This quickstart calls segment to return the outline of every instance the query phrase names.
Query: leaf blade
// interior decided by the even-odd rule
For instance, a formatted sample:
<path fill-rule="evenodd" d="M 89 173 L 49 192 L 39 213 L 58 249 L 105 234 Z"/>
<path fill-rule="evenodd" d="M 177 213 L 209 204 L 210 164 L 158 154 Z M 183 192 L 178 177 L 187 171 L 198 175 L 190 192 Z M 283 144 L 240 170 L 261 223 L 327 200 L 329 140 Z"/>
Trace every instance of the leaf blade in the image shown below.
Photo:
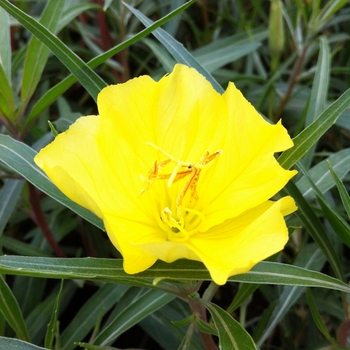
<path fill-rule="evenodd" d="M 29 102 L 29 100 L 34 93 L 39 82 L 50 52 L 49 48 L 46 46 L 34 36 L 32 36 L 27 48 L 26 58 L 24 63 L 21 94 L 21 98 L 25 105 Z M 65 1 L 63 0 L 53 0 L 48 1 L 41 17 L 40 22 L 46 29 L 55 34 L 57 30 L 59 21 L 62 15 Z M 55 16 L 51 16 L 54 12 Z"/>
<path fill-rule="evenodd" d="M 325 110 L 320 115 L 317 119 L 294 138 L 294 147 L 288 150 L 284 151 L 278 159 L 280 165 L 286 169 L 290 168 L 299 161 L 330 127 L 335 123 L 337 119 L 350 105 L 350 87 L 335 101 Z"/>
<path fill-rule="evenodd" d="M 7 12 L 15 18 L 28 30 L 50 49 L 57 57 L 69 70 L 77 79 L 92 97 L 96 100 L 98 94 L 107 84 L 85 63 L 60 40 L 42 25 L 6 0 L 0 0 L 0 6 L 4 8 Z"/>
<path fill-rule="evenodd" d="M 167 49 L 173 56 L 177 62 L 182 63 L 189 66 L 194 68 L 208 80 L 213 86 L 216 91 L 223 94 L 224 90 L 223 89 L 206 69 L 185 49 L 185 47 L 176 40 L 170 35 L 162 29 L 158 28 L 152 33 Z M 154 23 L 139 11 L 130 5 L 125 3 L 125 5 L 145 26 L 149 26 Z M 192 3 L 195 1 L 189 1 Z"/>
<path fill-rule="evenodd" d="M 1 275 L 0 278 L 0 309 L 3 315 L 10 326 L 16 333 L 19 339 L 26 341 L 30 341 L 29 335 L 24 320 L 22 313 L 16 300 L 11 290 Z"/>
<path fill-rule="evenodd" d="M 175 10 L 160 19 L 156 21 L 151 25 L 128 39 L 120 44 L 117 45 L 109 50 L 98 56 L 88 62 L 88 66 L 91 68 L 95 68 L 97 67 L 116 54 L 150 34 L 154 30 L 160 26 L 166 23 L 190 6 L 193 2 L 189 1 Z M 33 107 L 28 118 L 28 123 L 33 121 L 33 119 L 37 116 L 60 96 L 71 86 L 76 82 L 76 78 L 73 74 L 64 79 L 54 87 L 47 91 L 41 98 Z"/>
<path fill-rule="evenodd" d="M 100 281 L 104 282 L 137 285 L 154 288 L 157 286 L 151 283 L 154 278 L 158 278 L 174 280 L 211 280 L 208 270 L 201 263 L 187 260 L 179 260 L 170 264 L 159 261 L 146 271 L 133 275 L 125 274 L 123 267 L 123 260 L 118 259 L 76 258 L 55 258 L 35 257 L 13 256 L 0 256 L 0 273 L 46 278 L 67 279 L 82 279 Z M 319 272 L 314 271 L 291 265 L 263 261 L 258 264 L 245 274 L 230 277 L 228 281 L 235 282 L 286 285 L 293 285 L 309 287 L 317 287 L 337 290 L 343 292 L 350 293 L 350 287 L 342 281 Z"/>
<path fill-rule="evenodd" d="M 208 301 L 200 300 L 198 302 L 204 305 L 210 313 L 215 325 L 218 332 L 219 340 L 219 345 L 220 349 L 250 350 L 256 350 L 257 348 L 253 340 L 247 331 L 229 314 L 224 310 L 215 304 Z"/>

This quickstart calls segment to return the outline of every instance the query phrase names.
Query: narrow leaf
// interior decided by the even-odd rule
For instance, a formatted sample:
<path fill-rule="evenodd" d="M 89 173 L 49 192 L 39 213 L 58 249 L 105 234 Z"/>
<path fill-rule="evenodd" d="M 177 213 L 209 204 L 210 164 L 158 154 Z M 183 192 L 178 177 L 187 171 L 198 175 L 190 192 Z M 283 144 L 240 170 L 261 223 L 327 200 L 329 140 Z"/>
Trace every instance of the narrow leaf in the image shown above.
<path fill-rule="evenodd" d="M 61 345 L 61 350 L 74 350 L 74 342 L 82 341 L 94 327 L 98 319 L 106 314 L 119 300 L 129 288 L 128 286 L 108 284 L 105 284 L 83 305 L 73 319 L 66 328 L 62 334 L 61 339 L 62 347 Z"/>
<path fill-rule="evenodd" d="M 323 24 L 327 22 L 332 16 L 344 6 L 349 2 L 346 0 L 334 0 L 326 3 L 324 7 L 321 11 L 319 15 L 319 17 L 316 21 L 316 23 Z"/>
<path fill-rule="evenodd" d="M 57 300 L 57 295 L 59 287 L 56 283 L 55 286 L 49 295 L 45 294 L 44 299 L 39 302 L 35 303 L 30 310 L 30 312 L 25 321 L 30 335 L 31 335 L 33 343 L 44 343 L 44 339 L 47 331 L 47 326 L 50 321 L 55 304 Z M 63 308 L 67 306 L 71 301 L 76 294 L 78 287 L 78 283 L 75 281 L 65 282 L 64 289 L 63 287 L 62 302 Z"/>
<path fill-rule="evenodd" d="M 24 103 L 26 104 L 34 93 L 39 82 L 50 52 L 49 48 L 44 45 L 40 40 L 33 36 L 30 41 L 27 50 L 23 71 L 21 98 Z M 62 16 L 65 0 L 49 0 L 43 12 L 39 23 L 49 31 L 54 34 L 57 32 L 58 24 Z"/>
<path fill-rule="evenodd" d="M 304 291 L 304 287 L 294 286 L 284 286 L 282 292 L 279 294 L 278 303 L 275 307 L 268 320 L 261 319 L 256 327 L 262 329 L 259 338 L 254 338 L 257 342 L 257 346 L 262 346 L 263 342 L 269 337 L 275 328 L 281 321 L 286 314 L 299 299 Z M 313 242 L 312 244 L 306 245 L 299 253 L 294 263 L 294 265 L 305 268 L 320 271 L 325 262 L 325 257 L 321 250 Z"/>
<path fill-rule="evenodd" d="M 314 299 L 312 295 L 312 292 L 307 287 L 306 292 L 306 294 L 308 303 L 311 313 L 313 319 L 318 329 L 332 345 L 336 343 L 329 333 L 326 325 L 325 325 L 323 320 L 317 309 Z"/>
<path fill-rule="evenodd" d="M 22 275 L 36 277 L 63 279 L 79 279 L 92 280 L 104 282 L 125 284 L 153 288 L 160 288 L 164 281 L 158 286 L 152 284 L 152 280 L 161 277 L 165 279 L 176 280 L 211 280 L 209 273 L 202 263 L 186 260 L 179 260 L 170 264 L 158 260 L 152 267 L 145 271 L 134 275 L 125 274 L 123 267 L 123 260 L 117 259 L 75 258 L 56 258 L 36 257 L 14 256 L 0 256 L 0 273 L 15 275 Z M 260 262 L 247 273 L 230 277 L 228 281 L 261 284 L 271 284 L 316 287 L 331 289 L 350 293 L 350 286 L 339 280 L 322 273 L 291 265 L 269 262 Z"/>
<path fill-rule="evenodd" d="M 147 290 L 136 302 L 132 303 L 121 312 L 117 316 L 97 337 L 93 343 L 97 345 L 110 345 L 117 337 L 150 314 L 157 310 L 168 303 L 176 297 L 158 290 Z"/>
<path fill-rule="evenodd" d="M 106 83 L 86 64 L 59 39 L 43 26 L 28 15 L 6 0 L 0 0 L 0 6 L 2 7 L 11 15 L 16 19 L 28 30 L 50 49 L 57 57 L 69 70 L 89 93 L 92 97 L 96 100 L 98 94 L 106 85 Z"/>
<path fill-rule="evenodd" d="M 14 120 L 15 103 L 13 93 L 11 88 L 10 81 L 8 81 L 5 75 L 5 72 L 2 65 L 0 60 L 0 82 L 1 80 L 0 89 L 0 112 L 10 120 Z"/>
<path fill-rule="evenodd" d="M 220 349 L 226 350 L 230 349 L 239 350 L 249 350 L 253 349 L 258 350 L 253 340 L 247 331 L 229 314 L 224 310 L 215 304 L 208 301 L 200 300 L 199 302 L 205 306 L 210 313 L 215 325 L 218 332 L 219 342 Z"/>
<path fill-rule="evenodd" d="M 318 219 L 315 213 L 304 198 L 296 186 L 293 181 L 290 181 L 281 192 L 283 194 L 287 194 L 293 197 L 297 204 L 298 209 L 295 213 L 302 222 L 302 223 L 315 242 L 321 249 L 325 255 L 338 279 L 342 280 L 343 278 L 342 265 L 338 256 L 324 228 Z"/>
<path fill-rule="evenodd" d="M 210 73 L 224 66 L 250 54 L 258 49 L 261 45 L 257 42 L 252 42 L 244 44 L 238 44 L 234 42 L 229 46 L 213 51 L 207 53 L 207 54 L 196 57 L 194 54 L 194 56 L 198 63 L 204 67 Z"/>
<path fill-rule="evenodd" d="M 22 341 L 17 339 L 11 338 L 1 337 L 0 335 L 0 350 L 47 350 L 47 349 L 37 346 L 27 342 Z"/>
<path fill-rule="evenodd" d="M 73 1 L 68 1 L 65 5 L 63 14 L 57 30 L 59 32 L 75 18 L 82 13 L 91 10 L 96 10 L 100 11 L 101 10 L 101 6 L 99 6 L 93 3 L 77 3 Z"/>
<path fill-rule="evenodd" d="M 331 207 L 326 199 L 313 182 L 311 178 L 305 168 L 299 164 L 298 166 L 303 173 L 308 179 L 312 187 L 316 194 L 317 199 L 322 209 L 322 210 L 336 234 L 342 241 L 344 243 L 350 248 L 350 227 L 346 221 Z"/>
<path fill-rule="evenodd" d="M 196 323 L 195 322 L 191 322 L 188 327 L 187 330 L 186 334 L 178 348 L 178 350 L 189 350 L 193 349 L 191 342 L 192 338 L 196 325 Z"/>
<path fill-rule="evenodd" d="M 58 318 L 59 307 L 60 307 L 63 290 L 64 280 L 61 280 L 61 283 L 59 291 L 56 300 L 54 308 L 52 313 L 50 322 L 49 322 L 45 339 L 45 347 L 49 349 L 52 349 L 56 332 L 57 328 Z"/>
<path fill-rule="evenodd" d="M 202 320 L 198 317 L 196 319 L 196 324 L 198 328 L 202 333 L 211 334 L 217 336 L 218 336 L 218 332 L 211 326 L 207 323 Z"/>
<path fill-rule="evenodd" d="M 308 151 L 324 134 L 336 121 L 339 116 L 350 106 L 350 87 L 334 102 L 325 110 L 321 114 L 317 119 L 293 139 L 295 145 L 291 149 L 284 151 L 278 159 L 279 162 L 284 168 L 289 169 L 301 159 Z"/>
<path fill-rule="evenodd" d="M 2 313 L 10 327 L 14 330 L 18 338 L 22 340 L 29 341 L 29 335 L 26 327 L 24 321 L 22 313 L 16 300 L 11 290 L 1 275 L 0 277 L 0 312 Z M 0 344 L 0 350 L 1 348 L 1 342 Z"/>
<path fill-rule="evenodd" d="M 11 86 L 11 51 L 12 53 L 10 38 L 10 21 L 8 15 L 4 9 L 0 8 L 0 21 L 1 25 L 0 38 L 0 65 L 2 68 L 7 81 Z"/>
<path fill-rule="evenodd" d="M 328 163 L 329 169 L 336 183 L 342 202 L 347 213 L 350 220 L 350 197 L 343 183 L 337 175 L 330 163 Z"/>
<path fill-rule="evenodd" d="M 178 15 L 192 4 L 192 1 L 186 3 L 178 8 L 167 15 L 156 21 L 150 26 L 141 31 L 123 42 L 119 44 L 102 54 L 89 61 L 88 66 L 91 68 L 95 68 L 99 66 L 103 63 L 108 59 L 112 57 L 119 52 L 125 49 L 131 45 L 139 41 L 148 35 L 157 28 L 162 25 L 166 23 L 171 19 Z M 34 106 L 28 118 L 28 122 L 32 122 L 35 117 L 36 117 L 45 109 L 51 104 L 60 96 L 70 87 L 76 82 L 76 78 L 73 74 L 64 79 L 58 84 L 47 92 Z"/>
<path fill-rule="evenodd" d="M 305 122 L 305 127 L 309 126 L 322 112 L 325 108 L 327 99 L 328 88 L 329 84 L 330 68 L 330 52 L 328 42 L 326 37 L 320 37 L 320 51 L 316 68 L 308 109 Z M 307 169 L 311 166 L 312 160 L 314 156 L 314 152 L 316 145 L 315 143 L 308 151 L 306 155 L 303 157 L 302 162 Z"/>
<path fill-rule="evenodd" d="M 248 299 L 249 299 L 254 292 L 259 286 L 256 284 L 242 284 L 240 287 L 233 300 L 229 307 L 227 308 L 227 312 L 231 314 L 234 311 Z"/>
<path fill-rule="evenodd" d="M 15 208 L 23 187 L 25 181 L 17 180 L 7 180 L 3 186 L 0 193 L 0 238 L 6 225 L 11 215 Z"/>
<path fill-rule="evenodd" d="M 199 63 L 185 48 L 185 47 L 160 27 L 153 32 L 153 34 L 164 46 L 170 52 L 177 62 L 187 65 L 196 69 L 200 73 L 213 85 L 214 89 L 220 93 L 223 93 L 223 89 L 206 69 L 202 66 Z M 154 23 L 139 11 L 130 5 L 123 3 L 145 26 L 150 26 Z M 194 1 L 192 0 L 188 3 L 194 3 Z"/>
<path fill-rule="evenodd" d="M 347 148 L 331 155 L 324 160 L 318 163 L 308 171 L 310 177 L 321 193 L 324 193 L 330 189 L 335 185 L 335 182 L 329 168 L 328 164 L 331 164 L 334 171 L 339 178 L 343 178 L 347 175 L 350 170 L 350 148 Z M 302 176 L 301 180 L 298 180 L 296 184 L 298 188 L 301 192 L 304 198 L 308 200 L 315 199 L 315 194 L 309 181 L 306 176 Z"/>

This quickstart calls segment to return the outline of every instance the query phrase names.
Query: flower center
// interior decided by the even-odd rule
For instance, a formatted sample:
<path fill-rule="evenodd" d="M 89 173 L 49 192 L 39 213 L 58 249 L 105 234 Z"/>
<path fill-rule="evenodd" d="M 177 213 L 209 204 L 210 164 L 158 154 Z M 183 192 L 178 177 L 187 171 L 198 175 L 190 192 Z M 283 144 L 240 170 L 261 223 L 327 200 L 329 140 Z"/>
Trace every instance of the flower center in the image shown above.
<path fill-rule="evenodd" d="M 197 186 L 202 170 L 211 162 L 219 156 L 223 152 L 219 150 L 211 154 L 207 151 L 200 159 L 198 162 L 187 162 L 177 159 L 156 145 L 150 142 L 146 144 L 154 148 L 164 155 L 166 159 L 159 162 L 156 160 L 149 171 L 145 180 L 143 188 L 140 194 L 142 194 L 148 190 L 156 180 L 168 180 L 168 188 L 181 179 L 188 178 L 178 194 L 175 201 L 176 207 L 176 216 L 178 220 L 175 219 L 171 210 L 167 207 L 162 210 L 160 217 L 163 223 L 167 224 L 171 229 L 168 234 L 168 240 L 175 242 L 181 242 L 186 241 L 195 230 L 188 231 L 185 227 L 185 215 L 191 213 L 198 217 L 203 222 L 205 219 L 204 215 L 200 212 L 190 208 L 184 207 L 182 203 L 185 196 L 190 191 L 190 202 L 193 200 L 198 201 Z M 171 162 L 175 164 L 173 171 L 170 173 L 163 173 L 162 169 Z"/>

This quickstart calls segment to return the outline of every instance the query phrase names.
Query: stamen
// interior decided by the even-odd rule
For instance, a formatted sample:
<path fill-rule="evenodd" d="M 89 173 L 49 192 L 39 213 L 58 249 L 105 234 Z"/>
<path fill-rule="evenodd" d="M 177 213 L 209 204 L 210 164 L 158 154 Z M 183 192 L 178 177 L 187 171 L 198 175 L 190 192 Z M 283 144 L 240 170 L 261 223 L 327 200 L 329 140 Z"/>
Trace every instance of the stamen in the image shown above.
<path fill-rule="evenodd" d="M 161 215 L 162 221 L 171 227 L 170 240 L 179 242 L 187 240 L 193 231 L 187 232 L 184 227 L 185 223 L 183 211 L 197 215 L 201 221 L 205 220 L 204 215 L 200 212 L 193 209 L 182 206 L 182 202 L 188 191 L 190 191 L 190 204 L 193 200 L 198 201 L 197 186 L 201 172 L 206 166 L 223 152 L 219 150 L 211 154 L 207 151 L 199 160 L 197 163 L 181 161 L 177 159 L 170 154 L 151 142 L 147 142 L 147 145 L 152 147 L 168 158 L 159 163 L 155 161 L 146 178 L 141 194 L 150 188 L 155 180 L 168 180 L 168 187 L 180 180 L 188 176 L 190 176 L 181 189 L 175 200 L 176 212 L 179 222 L 172 217 L 172 211 L 167 207 L 162 211 Z M 175 164 L 173 171 L 170 173 L 162 174 L 161 172 L 163 168 L 171 162 Z"/>
<path fill-rule="evenodd" d="M 157 160 L 154 162 L 152 167 L 148 173 L 146 179 L 145 179 L 143 188 L 140 192 L 140 196 L 141 195 L 150 188 L 153 183 L 156 179 L 158 179 L 163 175 L 159 175 L 159 174 L 164 166 L 166 166 L 171 160 L 169 159 L 165 159 L 167 160 L 164 160 L 158 164 Z"/>

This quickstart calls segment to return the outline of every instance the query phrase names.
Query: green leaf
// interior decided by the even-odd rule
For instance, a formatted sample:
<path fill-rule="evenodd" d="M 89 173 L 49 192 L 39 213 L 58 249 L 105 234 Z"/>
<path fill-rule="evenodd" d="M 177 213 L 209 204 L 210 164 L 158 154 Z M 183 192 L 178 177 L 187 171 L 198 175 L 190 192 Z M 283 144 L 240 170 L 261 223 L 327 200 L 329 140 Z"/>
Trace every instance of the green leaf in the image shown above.
<path fill-rule="evenodd" d="M 320 25 L 319 29 L 321 29 L 322 25 L 323 25 L 337 12 L 344 6 L 349 2 L 346 0 L 332 0 L 334 1 L 327 2 L 320 12 L 319 17 L 316 21 L 316 25 Z"/>
<path fill-rule="evenodd" d="M 73 1 L 66 2 L 68 1 L 66 1 L 63 14 L 60 22 L 58 28 L 58 33 L 75 18 L 82 13 L 91 10 L 95 10 L 100 11 L 102 10 L 101 6 L 99 6 L 93 3 L 76 3 Z"/>
<path fill-rule="evenodd" d="M 102 54 L 89 61 L 88 65 L 91 69 L 97 67 L 103 63 L 107 60 L 126 48 L 142 39 L 153 31 L 160 26 L 166 23 L 171 19 L 178 15 L 187 8 L 194 2 L 192 1 L 186 3 L 162 18 L 156 21 L 150 26 L 141 31 L 120 44 L 119 44 Z M 70 75 L 54 87 L 52 89 L 48 90 L 46 94 L 35 104 L 28 117 L 28 123 L 33 121 L 33 119 L 37 116 L 60 96 L 70 87 L 76 82 L 76 76 Z"/>
<path fill-rule="evenodd" d="M 214 50 L 205 54 L 198 56 L 194 54 L 193 55 L 197 62 L 205 68 L 209 72 L 213 72 L 218 69 L 228 64 L 238 60 L 243 57 L 256 51 L 262 45 L 258 42 L 251 42 L 243 44 L 240 44 L 232 40 L 231 45 L 229 45 L 220 49 Z"/>
<path fill-rule="evenodd" d="M 302 222 L 302 223 L 315 242 L 321 249 L 325 255 L 331 266 L 336 276 L 339 280 L 343 280 L 343 276 L 342 265 L 333 245 L 332 244 L 324 228 L 318 219 L 315 213 L 304 198 L 292 180 L 280 192 L 284 195 L 286 194 L 292 196 L 296 202 L 298 209 L 295 214 Z"/>
<path fill-rule="evenodd" d="M 17 339 L 2 337 L 0 335 L 0 350 L 47 350 L 47 349 L 37 346 L 27 342 L 22 341 Z"/>
<path fill-rule="evenodd" d="M 22 84 L 21 99 L 25 107 L 34 93 L 39 82 L 50 52 L 49 48 L 44 45 L 43 43 L 33 36 L 31 39 L 27 48 L 27 52 L 24 64 L 23 73 Z M 62 15 L 65 2 L 65 0 L 49 0 L 43 12 L 39 23 L 49 31 L 54 34 L 57 32 L 58 25 Z"/>
<path fill-rule="evenodd" d="M 150 315 L 142 320 L 138 325 L 159 344 L 161 349 L 178 349 L 179 345 L 186 335 L 186 329 L 182 327 L 180 328 L 171 323 L 175 320 L 182 320 L 191 313 L 187 303 L 176 297 L 175 299 Z M 203 344 L 198 332 L 196 332 L 192 335 L 191 344 L 191 350 L 203 350 Z M 119 303 L 118 308 L 119 310 Z"/>
<path fill-rule="evenodd" d="M 271 319 L 274 311 L 276 307 L 280 302 L 278 299 L 273 301 L 272 301 L 268 304 L 267 308 L 264 309 L 262 313 L 259 317 L 257 325 L 254 328 L 252 336 L 258 347 L 263 342 L 264 338 L 269 336 L 269 334 L 265 330 Z M 260 340 L 260 342 L 257 341 Z"/>
<path fill-rule="evenodd" d="M 322 209 L 322 210 L 336 234 L 342 241 L 344 243 L 350 248 L 350 227 L 344 219 L 331 207 L 326 199 L 321 192 L 313 182 L 311 178 L 305 168 L 299 163 L 298 166 L 303 173 L 307 177 L 310 182 L 313 189 L 316 194 L 317 199 Z"/>
<path fill-rule="evenodd" d="M 11 54 L 12 48 L 11 50 L 10 33 L 10 22 L 9 17 L 5 10 L 0 8 L 0 21 L 1 25 L 0 38 L 0 65 L 4 73 L 4 77 L 6 77 L 6 81 L 11 85 Z"/>
<path fill-rule="evenodd" d="M 103 346 L 93 345 L 88 343 L 82 342 L 78 342 L 74 344 L 76 345 L 87 350 L 118 350 L 118 349 L 111 347 L 107 347 Z"/>
<path fill-rule="evenodd" d="M 7 165 L 11 169 L 25 178 L 39 189 L 59 202 L 72 210 L 85 219 L 101 229 L 103 229 L 103 222 L 92 213 L 86 209 L 81 207 L 66 197 L 47 177 L 36 165 L 33 160 L 36 154 L 34 150 L 25 144 L 15 140 L 8 136 L 0 135 L 0 161 Z"/>
<path fill-rule="evenodd" d="M 224 93 L 222 88 L 207 70 L 202 66 L 199 63 L 185 48 L 185 47 L 160 27 L 153 32 L 153 34 L 164 46 L 171 54 L 175 58 L 177 62 L 187 65 L 196 69 L 200 73 L 213 85 L 214 89 L 220 93 Z M 125 3 L 123 4 L 146 26 L 150 26 L 154 23 L 144 15 L 140 11 Z M 191 4 L 195 2 L 192 0 L 187 3 Z"/>
<path fill-rule="evenodd" d="M 313 298 L 312 293 L 307 287 L 306 292 L 306 294 L 308 303 L 311 313 L 313 319 L 318 329 L 325 337 L 330 343 L 335 345 L 335 341 L 334 340 L 329 333 L 327 327 L 324 322 L 321 316 L 318 312 L 317 307 Z"/>
<path fill-rule="evenodd" d="M 227 308 L 227 312 L 231 314 L 234 311 L 248 299 L 254 292 L 259 286 L 256 284 L 242 284 L 240 287 L 233 300 L 229 307 Z"/>
<path fill-rule="evenodd" d="M 0 0 L 0 6 L 4 8 L 7 12 L 20 22 L 24 27 L 34 35 L 52 51 L 62 63 L 63 63 L 95 100 L 96 100 L 98 94 L 106 85 L 106 83 L 86 64 L 60 40 L 53 34 L 43 26 L 28 15 L 6 0 Z"/>
<path fill-rule="evenodd" d="M 268 320 L 261 319 L 258 323 L 257 328 L 264 328 L 260 332 L 260 338 L 254 338 L 257 342 L 257 346 L 261 346 L 275 328 L 281 321 L 286 314 L 299 299 L 304 291 L 304 287 L 294 286 L 284 286 L 282 292 L 279 294 L 278 303 L 275 307 Z M 294 265 L 305 268 L 320 271 L 325 262 L 325 257 L 321 250 L 313 242 L 312 244 L 306 245 L 299 253 L 294 263 Z"/>
<path fill-rule="evenodd" d="M 199 318 L 197 316 L 196 320 L 196 324 L 198 328 L 202 333 L 211 334 L 217 336 L 218 336 L 218 332 L 211 326 L 210 325 Z"/>
<path fill-rule="evenodd" d="M 106 11 L 110 5 L 111 5 L 113 0 L 105 0 L 104 2 L 103 11 Z"/>
<path fill-rule="evenodd" d="M 330 163 L 328 163 L 329 169 L 336 183 L 342 202 L 349 218 L 350 220 L 350 197 L 343 183 L 338 176 L 334 169 Z"/>
<path fill-rule="evenodd" d="M 15 238 L 5 235 L 3 235 L 0 240 L 3 247 L 7 249 L 7 250 L 20 255 L 31 256 L 42 256 L 51 257 L 53 256 L 49 252 L 45 251 L 41 248 L 34 247 L 33 245 L 23 242 Z"/>
<path fill-rule="evenodd" d="M 229 314 L 224 310 L 215 304 L 208 301 L 200 300 L 198 301 L 205 306 L 210 313 L 213 320 L 218 333 L 219 341 L 219 345 L 220 349 L 227 350 L 248 350 L 253 349 L 258 350 L 253 340 L 247 331 Z"/>
<path fill-rule="evenodd" d="M 150 268 L 143 272 L 133 275 L 125 274 L 123 267 L 123 260 L 115 259 L 80 258 L 57 258 L 35 257 L 13 256 L 0 256 L 0 273 L 16 275 L 22 275 L 35 277 L 65 279 L 81 279 L 98 281 L 112 283 L 116 283 L 153 288 L 160 288 L 164 281 L 159 286 L 152 284 L 152 279 L 159 278 L 174 280 L 211 280 L 209 272 L 202 263 L 186 260 L 179 260 L 170 264 L 158 261 Z M 299 267 L 285 264 L 268 262 L 260 262 L 247 273 L 230 277 L 228 281 L 261 284 L 269 284 L 290 285 L 327 288 L 350 293 L 350 286 L 337 279 L 324 274 Z"/>
<path fill-rule="evenodd" d="M 284 168 L 289 169 L 301 159 L 308 151 L 335 122 L 340 115 L 350 106 L 350 87 L 334 102 L 324 111 L 321 114 L 317 119 L 293 139 L 295 145 L 291 149 L 284 151 L 278 159 L 279 162 Z"/>
<path fill-rule="evenodd" d="M 99 345 L 108 345 L 110 344 L 125 331 L 133 326 L 150 314 L 157 310 L 168 303 L 176 297 L 158 290 L 147 290 L 143 295 L 123 309 L 105 329 L 98 335 L 94 341 L 94 344 Z"/>
<path fill-rule="evenodd" d="M 0 238 L 8 221 L 10 217 L 16 206 L 18 200 L 20 196 L 24 183 L 24 181 L 18 180 L 9 180 L 5 182 L 0 193 Z"/>
<path fill-rule="evenodd" d="M 328 42 L 326 37 L 320 37 L 320 51 L 315 73 L 310 99 L 305 122 L 306 127 L 310 125 L 322 112 L 325 109 L 329 84 L 330 68 L 330 52 Z M 303 157 L 302 162 L 307 169 L 309 168 L 314 156 L 315 144 L 308 150 L 307 154 Z"/>
<path fill-rule="evenodd" d="M 178 321 L 172 321 L 171 323 L 177 327 L 183 327 L 187 325 L 192 322 L 195 317 L 195 316 L 196 315 L 192 314 L 183 319 Z"/>
<path fill-rule="evenodd" d="M 15 331 L 19 339 L 29 341 L 29 335 L 23 319 L 22 313 L 16 300 L 11 290 L 1 275 L 0 277 L 0 312 L 2 313 L 10 327 Z M 1 348 L 1 341 L 0 343 L 0 350 Z"/>
<path fill-rule="evenodd" d="M 54 309 L 57 299 L 58 287 L 57 283 L 49 295 L 43 294 L 45 299 L 41 301 L 34 304 L 30 310 L 30 314 L 26 317 L 25 321 L 30 335 L 31 335 L 33 343 L 44 343 L 44 340 L 47 329 L 47 326 L 50 321 L 52 314 L 52 310 Z M 78 283 L 71 281 L 69 281 L 64 284 L 62 299 L 62 310 L 70 303 L 76 292 L 78 288 Z"/>
<path fill-rule="evenodd" d="M 182 340 L 181 344 L 179 345 L 178 350 L 189 350 L 193 349 L 193 347 L 191 341 L 196 327 L 196 323 L 192 321 L 193 322 L 190 322 L 186 332 L 185 336 Z"/>
<path fill-rule="evenodd" d="M 58 316 L 58 314 L 61 302 L 63 291 L 64 280 L 61 280 L 61 283 L 59 291 L 56 300 L 54 308 L 52 313 L 50 322 L 49 322 L 44 343 L 46 348 L 52 349 L 56 332 L 57 332 Z"/>
<path fill-rule="evenodd" d="M 10 120 L 13 120 L 14 118 L 15 105 L 13 93 L 10 84 L 5 75 L 5 70 L 4 72 L 3 67 L 0 63 L 0 82 L 1 80 L 0 89 L 0 112 Z"/>
<path fill-rule="evenodd" d="M 335 185 L 335 182 L 328 166 L 329 162 L 332 166 L 334 171 L 339 178 L 344 178 L 350 169 L 350 148 L 347 148 L 331 155 L 326 159 L 318 163 L 312 168 L 308 172 L 310 177 L 321 193 L 324 193 L 330 189 Z M 301 180 L 298 180 L 296 184 L 298 188 L 302 194 L 304 198 L 308 200 L 315 199 L 315 194 L 309 181 L 306 176 L 302 176 Z"/>
<path fill-rule="evenodd" d="M 65 329 L 61 336 L 61 350 L 74 350 L 74 342 L 82 341 L 94 327 L 98 319 L 106 314 L 119 300 L 129 288 L 128 286 L 108 284 L 105 284 L 81 307 L 73 319 Z"/>

